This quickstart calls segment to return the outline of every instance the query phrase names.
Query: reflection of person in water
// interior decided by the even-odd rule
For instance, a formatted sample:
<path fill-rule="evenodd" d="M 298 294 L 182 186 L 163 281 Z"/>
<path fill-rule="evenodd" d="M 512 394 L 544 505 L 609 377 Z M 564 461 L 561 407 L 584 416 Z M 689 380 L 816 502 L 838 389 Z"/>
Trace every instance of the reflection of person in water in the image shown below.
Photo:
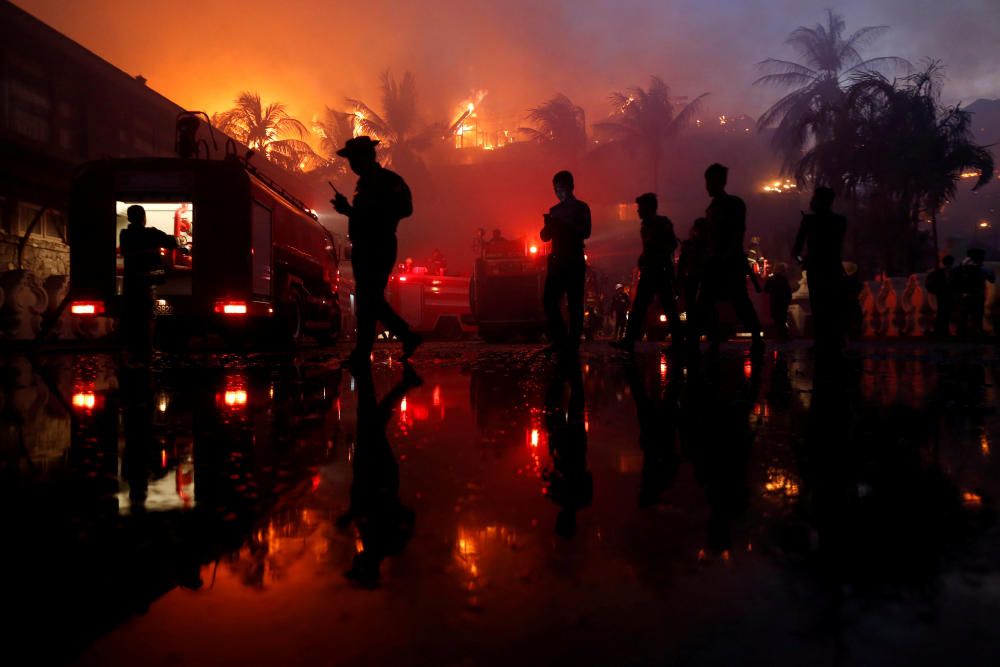
<path fill-rule="evenodd" d="M 412 534 L 415 517 L 413 511 L 401 503 L 399 496 L 399 467 L 386 434 L 386 428 L 394 410 L 409 390 L 423 383 L 411 366 L 404 367 L 403 377 L 379 402 L 376 397 L 371 367 L 367 366 L 356 372 L 358 398 L 357 409 L 357 440 L 353 460 L 353 476 L 350 493 L 350 506 L 347 512 L 338 519 L 338 526 L 345 527 L 353 522 L 359 534 L 362 550 L 355 555 L 352 566 L 344 575 L 364 586 L 375 587 L 380 577 L 380 564 L 388 556 L 399 554 L 407 544 Z"/>
<path fill-rule="evenodd" d="M 677 402 L 681 378 L 676 377 L 676 369 L 680 368 L 679 364 L 671 364 L 666 384 L 656 396 L 651 396 L 636 364 L 629 364 L 626 368 L 626 379 L 635 403 L 639 430 L 639 444 L 644 457 L 640 483 L 639 502 L 640 507 L 646 507 L 657 503 L 676 476 L 680 461 L 676 448 L 677 412 Z"/>
<path fill-rule="evenodd" d="M 545 421 L 552 464 L 552 468 L 545 473 L 548 497 L 561 508 L 556 520 L 556 533 L 563 537 L 570 538 L 576 533 L 576 515 L 579 510 L 587 507 L 592 503 L 593 489 L 592 475 L 587 468 L 583 378 L 579 360 L 567 358 L 559 361 L 553 369 L 548 380 L 545 401 Z M 569 387 L 568 407 L 563 408 L 565 389 L 568 383 Z"/>
<path fill-rule="evenodd" d="M 750 452 L 755 435 L 749 418 L 760 389 L 759 364 L 754 364 L 749 380 L 740 374 L 736 387 L 727 391 L 725 385 L 729 383 L 721 376 L 722 368 L 716 364 L 711 364 L 705 368 L 705 377 L 691 377 L 679 413 L 683 418 L 680 429 L 682 453 L 692 462 L 698 482 L 704 489 L 710 510 L 707 534 L 707 547 L 712 553 L 724 556 L 732 549 L 732 525 L 747 509 L 749 497 L 748 475 Z"/>
<path fill-rule="evenodd" d="M 144 511 L 147 496 L 151 463 L 153 456 L 153 394 L 151 372 L 146 368 L 121 369 L 120 376 L 121 394 L 125 397 L 123 414 L 125 445 L 122 466 L 122 474 L 128 485 L 130 512 L 135 513 Z"/>

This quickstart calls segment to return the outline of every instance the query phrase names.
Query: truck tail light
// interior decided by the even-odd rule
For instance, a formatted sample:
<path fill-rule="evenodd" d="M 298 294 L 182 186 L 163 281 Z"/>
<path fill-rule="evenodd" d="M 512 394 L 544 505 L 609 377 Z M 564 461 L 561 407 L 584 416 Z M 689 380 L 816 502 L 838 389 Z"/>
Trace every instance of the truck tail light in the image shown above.
<path fill-rule="evenodd" d="M 224 300 L 216 302 L 214 310 L 217 313 L 228 315 L 243 315 L 247 314 L 247 304 L 245 301 Z"/>
<path fill-rule="evenodd" d="M 72 315 L 94 316 L 103 314 L 105 311 L 103 302 L 99 301 L 73 301 L 70 305 L 70 311 Z"/>

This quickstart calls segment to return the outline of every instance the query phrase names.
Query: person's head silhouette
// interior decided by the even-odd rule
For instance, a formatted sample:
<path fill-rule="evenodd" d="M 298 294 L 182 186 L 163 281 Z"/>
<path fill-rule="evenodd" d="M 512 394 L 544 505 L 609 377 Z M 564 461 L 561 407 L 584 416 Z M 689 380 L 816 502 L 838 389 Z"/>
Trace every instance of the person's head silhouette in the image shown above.
<path fill-rule="evenodd" d="M 718 163 L 714 163 L 706 169 L 705 174 L 706 190 L 710 196 L 715 197 L 725 194 L 728 176 L 728 168 Z"/>
<path fill-rule="evenodd" d="M 658 203 L 656 194 L 651 192 L 647 192 L 636 198 L 637 209 L 638 215 L 641 220 L 647 220 L 656 216 L 658 208 Z"/>
<path fill-rule="evenodd" d="M 376 152 L 375 148 L 380 142 L 363 135 L 348 140 L 343 148 L 336 154 L 347 159 L 353 172 L 360 175 L 370 172 L 377 165 Z"/>
<path fill-rule="evenodd" d="M 553 178 L 553 187 L 556 195 L 560 202 L 564 202 L 572 197 L 574 189 L 574 179 L 572 173 L 564 170 L 555 174 Z"/>
<path fill-rule="evenodd" d="M 832 209 L 832 205 L 836 195 L 830 187 L 820 186 L 815 189 L 810 203 L 810 207 L 813 212 L 820 213 L 828 212 Z"/>
<path fill-rule="evenodd" d="M 126 213 L 129 223 L 140 227 L 144 227 L 146 223 L 146 213 L 144 208 L 139 205 L 133 205 L 128 208 Z"/>

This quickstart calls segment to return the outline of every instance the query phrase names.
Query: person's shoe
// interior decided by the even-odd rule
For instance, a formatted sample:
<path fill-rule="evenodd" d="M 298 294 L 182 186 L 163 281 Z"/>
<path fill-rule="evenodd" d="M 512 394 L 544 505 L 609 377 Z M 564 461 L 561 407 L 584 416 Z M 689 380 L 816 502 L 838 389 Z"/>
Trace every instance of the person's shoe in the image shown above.
<path fill-rule="evenodd" d="M 632 341 L 625 339 L 620 340 L 611 342 L 610 344 L 612 348 L 625 352 L 630 354 L 634 352 L 634 344 Z"/>
<path fill-rule="evenodd" d="M 403 339 L 403 351 L 400 359 L 403 363 L 408 362 L 419 345 L 423 343 L 423 337 L 417 333 L 411 332 Z"/>

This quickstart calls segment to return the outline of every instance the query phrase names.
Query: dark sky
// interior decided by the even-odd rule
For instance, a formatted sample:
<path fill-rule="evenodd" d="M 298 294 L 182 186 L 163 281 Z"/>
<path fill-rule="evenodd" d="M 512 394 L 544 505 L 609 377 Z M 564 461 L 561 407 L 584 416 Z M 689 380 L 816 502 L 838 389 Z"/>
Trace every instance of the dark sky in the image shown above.
<path fill-rule="evenodd" d="M 1000 96 L 1000 0 L 626 0 L 591 2 L 584 0 L 365 0 L 357 2 L 334 0 L 80 0 L 15 0 L 17 4 L 131 74 L 144 74 L 152 87 L 186 107 L 214 111 L 224 108 L 240 89 L 258 89 L 266 99 L 284 99 L 295 114 L 307 121 L 326 105 L 341 105 L 346 94 L 376 101 L 377 75 L 384 68 L 416 74 L 425 119 L 447 118 L 474 89 L 490 90 L 483 112 L 511 119 L 559 91 L 586 107 L 589 122 L 605 114 L 607 92 L 646 81 L 653 72 L 662 76 L 679 96 L 711 92 L 711 112 L 757 114 L 777 93 L 752 88 L 754 63 L 768 56 L 791 57 L 782 40 L 795 26 L 822 21 L 827 5 L 846 16 L 849 31 L 865 25 L 887 24 L 893 29 L 868 51 L 868 55 L 894 54 L 918 62 L 927 57 L 943 60 L 947 66 L 946 101 Z"/>

